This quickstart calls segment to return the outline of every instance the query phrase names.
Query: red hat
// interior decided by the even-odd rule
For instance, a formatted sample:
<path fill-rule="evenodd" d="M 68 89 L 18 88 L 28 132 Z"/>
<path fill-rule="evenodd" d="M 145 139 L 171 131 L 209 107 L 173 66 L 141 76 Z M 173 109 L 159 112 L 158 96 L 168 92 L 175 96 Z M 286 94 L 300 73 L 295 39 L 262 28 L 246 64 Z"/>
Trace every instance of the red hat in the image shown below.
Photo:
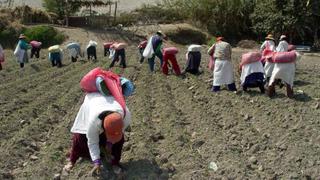
<path fill-rule="evenodd" d="M 122 118 L 122 116 L 118 113 L 114 113 L 110 114 L 104 118 L 104 124 L 105 134 L 108 142 L 114 144 L 118 142 L 122 139 L 123 135 L 122 129 L 123 129 L 124 124 Z"/>

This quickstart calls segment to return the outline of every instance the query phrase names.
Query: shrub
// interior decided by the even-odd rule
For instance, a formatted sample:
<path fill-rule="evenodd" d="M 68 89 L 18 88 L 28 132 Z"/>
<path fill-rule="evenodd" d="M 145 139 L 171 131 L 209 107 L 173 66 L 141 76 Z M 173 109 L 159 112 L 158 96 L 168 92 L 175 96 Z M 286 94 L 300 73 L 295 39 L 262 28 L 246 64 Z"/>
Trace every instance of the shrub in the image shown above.
<path fill-rule="evenodd" d="M 176 43 L 185 45 L 197 43 L 195 44 L 206 44 L 207 42 L 207 35 L 199 30 L 188 27 L 178 27 L 177 29 L 173 29 L 166 32 L 165 33 L 169 38 L 171 40 Z"/>
<path fill-rule="evenodd" d="M 48 47 L 52 45 L 59 44 L 60 44 L 65 40 L 65 36 L 52 27 L 48 26 L 34 26 L 36 27 L 32 27 L 25 30 L 24 33 L 27 36 L 28 40 L 36 40 L 42 42 L 42 46 L 44 47 Z"/>

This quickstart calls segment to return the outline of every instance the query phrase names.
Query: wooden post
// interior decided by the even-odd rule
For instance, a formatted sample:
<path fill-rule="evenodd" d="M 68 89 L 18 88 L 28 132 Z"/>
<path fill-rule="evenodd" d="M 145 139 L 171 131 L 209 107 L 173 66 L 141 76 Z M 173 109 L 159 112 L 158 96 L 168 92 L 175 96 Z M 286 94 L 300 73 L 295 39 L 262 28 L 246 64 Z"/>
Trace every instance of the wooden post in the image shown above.
<path fill-rule="evenodd" d="M 66 25 L 68 28 L 69 24 L 69 5 L 68 0 L 66 0 L 66 13 L 65 11 L 66 15 Z"/>
<path fill-rule="evenodd" d="M 114 23 L 116 23 L 117 9 L 117 2 L 115 2 L 115 6 L 114 17 Z"/>

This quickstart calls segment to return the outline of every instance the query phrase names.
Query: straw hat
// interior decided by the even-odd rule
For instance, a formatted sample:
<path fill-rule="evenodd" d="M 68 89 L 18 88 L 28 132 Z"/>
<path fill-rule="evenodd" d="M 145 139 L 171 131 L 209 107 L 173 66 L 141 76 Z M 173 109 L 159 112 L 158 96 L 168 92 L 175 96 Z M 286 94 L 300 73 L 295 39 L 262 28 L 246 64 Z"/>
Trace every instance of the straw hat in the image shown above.
<path fill-rule="evenodd" d="M 268 36 L 264 39 L 270 40 L 274 40 L 274 39 L 272 34 L 268 34 Z"/>
<path fill-rule="evenodd" d="M 20 34 L 19 39 L 25 39 L 27 37 L 23 34 Z"/>

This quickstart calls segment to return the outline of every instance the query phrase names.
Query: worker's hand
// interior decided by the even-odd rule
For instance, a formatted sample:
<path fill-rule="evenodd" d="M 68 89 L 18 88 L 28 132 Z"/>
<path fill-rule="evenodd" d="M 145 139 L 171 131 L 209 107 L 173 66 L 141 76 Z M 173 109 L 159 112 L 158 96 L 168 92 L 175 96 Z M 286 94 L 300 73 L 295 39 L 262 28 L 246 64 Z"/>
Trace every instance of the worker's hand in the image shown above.
<path fill-rule="evenodd" d="M 97 176 L 101 174 L 101 169 L 102 169 L 101 165 L 95 164 L 93 168 L 90 172 L 91 175 L 93 176 Z"/>

